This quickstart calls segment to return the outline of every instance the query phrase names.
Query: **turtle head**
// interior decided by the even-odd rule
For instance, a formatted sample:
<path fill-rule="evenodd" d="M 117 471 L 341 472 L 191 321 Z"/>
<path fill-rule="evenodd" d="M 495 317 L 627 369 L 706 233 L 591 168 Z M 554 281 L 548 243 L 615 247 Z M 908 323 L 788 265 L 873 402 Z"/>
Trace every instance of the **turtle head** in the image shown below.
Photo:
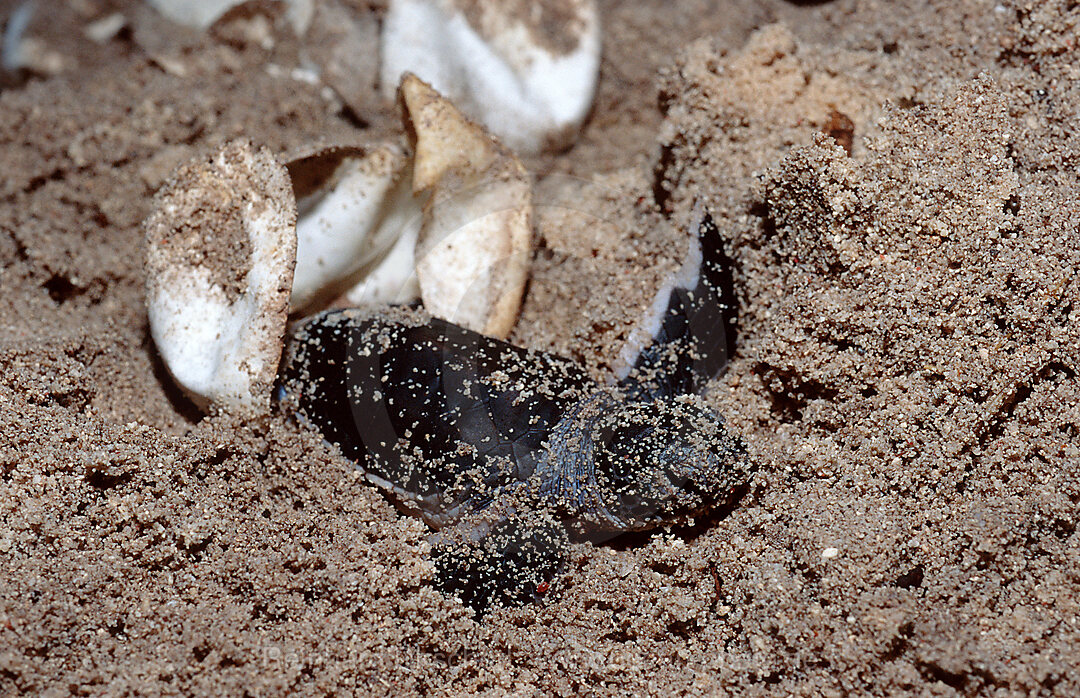
<path fill-rule="evenodd" d="M 682 396 L 677 398 L 623 403 L 597 417 L 591 426 L 593 510 L 585 515 L 600 527 L 619 532 L 643 529 L 685 518 L 728 498 L 733 491 L 749 479 L 749 471 L 742 443 L 724 430 L 721 418 L 694 396 Z"/>

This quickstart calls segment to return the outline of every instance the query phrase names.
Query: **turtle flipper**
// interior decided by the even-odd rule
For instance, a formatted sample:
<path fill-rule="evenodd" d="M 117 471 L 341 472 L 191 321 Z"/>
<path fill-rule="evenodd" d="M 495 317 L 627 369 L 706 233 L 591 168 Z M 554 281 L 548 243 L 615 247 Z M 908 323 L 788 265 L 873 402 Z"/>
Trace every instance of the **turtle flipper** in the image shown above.
<path fill-rule="evenodd" d="M 547 593 L 553 579 L 559 574 L 567 555 L 569 540 L 565 526 L 548 511 L 541 508 L 520 510 L 494 519 L 480 514 L 486 521 L 478 522 L 468 517 L 449 530 L 442 531 L 433 539 L 432 555 L 435 566 L 435 585 L 441 592 L 455 596 L 481 616 L 495 606 L 513 607 L 533 601 Z"/>
<path fill-rule="evenodd" d="M 732 262 L 725 254 L 720 234 L 710 215 L 702 211 L 696 216 L 695 233 L 686 261 L 671 284 L 660 291 L 649 316 L 644 319 L 641 327 L 651 333 L 651 341 L 634 357 L 624 357 L 625 365 L 620 384 L 631 398 L 669 397 L 697 393 L 725 367 L 735 348 L 737 313 L 732 277 Z"/>
<path fill-rule="evenodd" d="M 418 513 L 437 528 L 472 510 L 484 507 L 499 488 L 530 477 L 551 429 L 583 393 L 596 387 L 577 363 L 544 353 L 528 351 L 440 320 L 396 310 L 394 317 L 342 309 L 319 314 L 300 327 L 282 375 L 283 402 L 363 469 L 370 480 L 393 493 L 406 508 Z"/>

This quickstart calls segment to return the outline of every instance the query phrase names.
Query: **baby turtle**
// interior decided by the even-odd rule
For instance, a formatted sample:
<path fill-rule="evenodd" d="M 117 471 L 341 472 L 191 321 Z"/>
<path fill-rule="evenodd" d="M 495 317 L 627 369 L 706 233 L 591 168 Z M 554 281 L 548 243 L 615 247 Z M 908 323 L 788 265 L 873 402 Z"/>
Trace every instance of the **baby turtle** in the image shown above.
<path fill-rule="evenodd" d="M 642 327 L 649 338 L 611 386 L 596 383 L 577 362 L 548 353 L 524 349 L 400 307 L 376 314 L 358 309 L 327 311 L 310 319 L 296 333 L 283 372 L 280 395 L 285 406 L 358 465 L 368 480 L 391 494 L 402 509 L 423 519 L 439 532 L 433 538 L 437 585 L 482 613 L 493 603 L 518 603 L 545 591 L 563 560 L 570 536 L 597 540 L 684 519 L 727 498 L 749 478 L 742 444 L 723 430 L 722 421 L 696 394 L 726 365 L 733 333 L 730 271 L 716 227 L 708 216 L 700 216 L 686 263 L 662 291 Z"/>

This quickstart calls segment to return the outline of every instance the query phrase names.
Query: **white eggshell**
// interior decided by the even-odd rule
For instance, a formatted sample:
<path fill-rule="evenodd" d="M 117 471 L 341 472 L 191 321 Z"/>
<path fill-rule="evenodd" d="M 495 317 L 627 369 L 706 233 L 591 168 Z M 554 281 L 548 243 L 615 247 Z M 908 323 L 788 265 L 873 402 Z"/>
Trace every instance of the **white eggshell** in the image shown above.
<path fill-rule="evenodd" d="M 484 0 L 470 2 L 467 14 L 456 0 L 390 0 L 381 33 L 382 59 L 380 74 L 385 95 L 389 98 L 404 73 L 413 72 L 516 151 L 533 153 L 570 143 L 590 109 L 596 89 L 601 51 L 599 14 L 594 0 L 546 0 L 540 3 L 512 3 Z M 530 25 L 520 16 L 524 12 L 544 11 L 546 3 L 558 3 L 562 21 L 545 23 L 543 31 Z M 539 38 L 555 25 L 561 36 Z"/>
<path fill-rule="evenodd" d="M 527 276 L 532 246 L 532 184 L 521 164 L 510 151 L 468 120 L 448 101 L 416 76 L 408 74 L 401 83 L 401 94 L 415 139 L 413 185 L 415 193 L 429 193 L 416 247 L 416 268 L 421 298 L 431 314 L 490 336 L 506 337 L 516 320 Z"/>
<path fill-rule="evenodd" d="M 381 221 L 379 235 L 397 235 L 396 240 L 384 256 L 366 269 L 359 281 L 345 294 L 345 298 L 351 305 L 362 306 L 397 304 L 408 304 L 420 298 L 420 289 L 416 273 L 415 250 L 421 226 L 424 196 L 413 196 L 410 177 L 404 177 L 401 185 L 387 205 L 387 216 Z"/>
<path fill-rule="evenodd" d="M 147 261 L 147 305 L 151 334 L 163 361 L 178 385 L 203 409 L 212 408 L 247 414 L 267 412 L 283 342 L 296 254 L 295 232 L 296 210 L 288 174 L 266 149 L 255 149 L 249 142 L 228 143 L 209 157 L 199 158 L 184 164 L 156 196 L 155 209 L 146 222 Z"/>
<path fill-rule="evenodd" d="M 297 259 L 291 302 L 294 310 L 299 310 L 322 298 L 340 291 L 345 280 L 385 256 L 398 240 L 402 231 L 396 224 L 396 207 L 412 205 L 410 200 L 402 201 L 398 189 L 409 186 L 406 155 L 397 145 L 387 143 L 374 146 L 322 149 L 306 157 L 294 159 L 287 166 L 292 174 L 305 164 L 324 161 L 327 171 L 310 192 L 298 192 Z M 412 216 L 419 217 L 419 207 L 412 206 Z"/>

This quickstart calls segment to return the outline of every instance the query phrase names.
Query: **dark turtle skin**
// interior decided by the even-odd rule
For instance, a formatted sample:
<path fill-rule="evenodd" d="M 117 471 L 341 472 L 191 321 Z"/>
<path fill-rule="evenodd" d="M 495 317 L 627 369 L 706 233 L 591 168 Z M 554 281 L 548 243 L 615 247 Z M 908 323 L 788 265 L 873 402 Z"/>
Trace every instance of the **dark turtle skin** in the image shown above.
<path fill-rule="evenodd" d="M 297 329 L 284 365 L 280 394 L 283 405 L 361 468 L 369 480 L 389 493 L 403 510 L 424 518 L 437 532 L 433 538 L 437 585 L 482 613 L 493 604 L 511 604 L 533 598 L 557 574 L 571 537 L 597 540 L 683 520 L 727 498 L 750 477 L 744 449 L 697 394 L 726 364 L 733 336 L 730 273 L 715 226 L 707 216 L 701 219 L 686 265 L 657 299 L 657 314 L 644 324 L 649 340 L 619 381 L 600 385 L 575 361 L 490 338 L 416 311 L 335 310 L 316 315 Z"/>

